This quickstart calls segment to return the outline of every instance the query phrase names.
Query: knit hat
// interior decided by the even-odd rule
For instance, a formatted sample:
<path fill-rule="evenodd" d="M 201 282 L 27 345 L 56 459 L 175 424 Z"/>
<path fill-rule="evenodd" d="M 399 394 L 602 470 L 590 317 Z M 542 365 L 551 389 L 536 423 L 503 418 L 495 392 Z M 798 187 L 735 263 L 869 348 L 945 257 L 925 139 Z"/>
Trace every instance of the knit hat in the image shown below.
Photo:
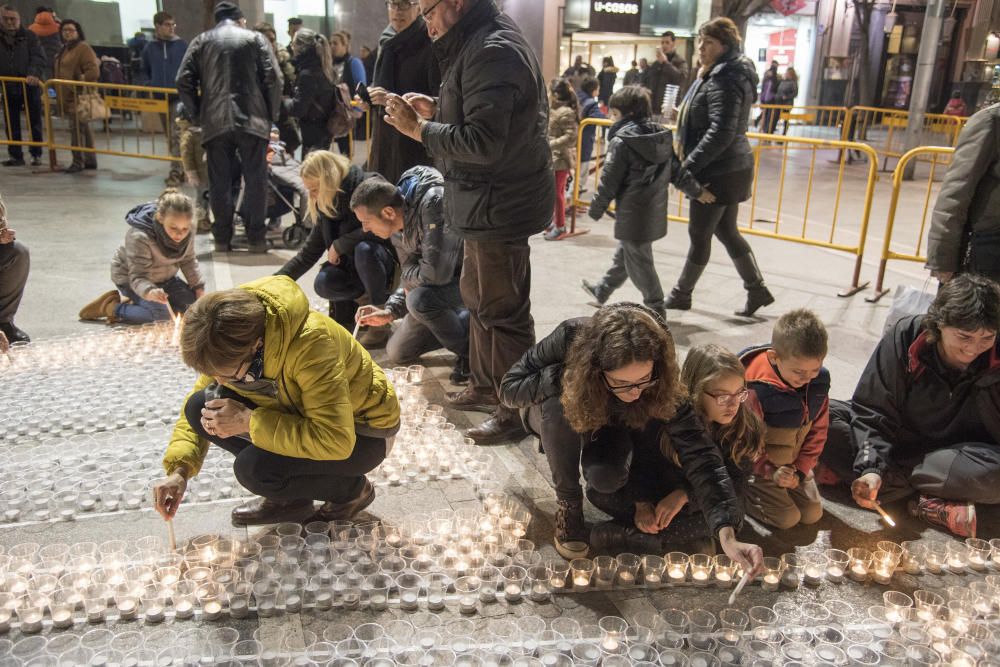
<path fill-rule="evenodd" d="M 242 12 L 236 3 L 227 1 L 217 2 L 214 11 L 214 17 L 217 22 L 227 19 L 238 20 L 244 17 Z"/>

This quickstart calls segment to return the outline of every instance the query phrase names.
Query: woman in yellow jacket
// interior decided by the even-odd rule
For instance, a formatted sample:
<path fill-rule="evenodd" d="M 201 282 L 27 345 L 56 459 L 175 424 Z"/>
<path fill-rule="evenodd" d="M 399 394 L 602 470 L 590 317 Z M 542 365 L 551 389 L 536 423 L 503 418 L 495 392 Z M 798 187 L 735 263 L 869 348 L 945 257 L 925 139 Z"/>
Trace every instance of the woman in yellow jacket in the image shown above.
<path fill-rule="evenodd" d="M 166 520 L 174 517 L 189 479 L 198 473 L 211 442 L 235 455 L 234 473 L 239 483 L 259 497 L 233 510 L 233 524 L 245 525 L 314 519 L 327 521 L 350 518 L 372 503 L 376 491 L 364 475 L 383 462 L 400 423 L 398 398 L 383 371 L 345 329 L 326 316 L 310 310 L 306 296 L 291 278 L 275 275 L 202 297 L 186 312 L 179 342 L 184 363 L 201 373 L 177 423 L 163 461 L 168 476 L 154 486 L 156 508 Z M 325 503 L 314 512 L 314 500 Z"/>

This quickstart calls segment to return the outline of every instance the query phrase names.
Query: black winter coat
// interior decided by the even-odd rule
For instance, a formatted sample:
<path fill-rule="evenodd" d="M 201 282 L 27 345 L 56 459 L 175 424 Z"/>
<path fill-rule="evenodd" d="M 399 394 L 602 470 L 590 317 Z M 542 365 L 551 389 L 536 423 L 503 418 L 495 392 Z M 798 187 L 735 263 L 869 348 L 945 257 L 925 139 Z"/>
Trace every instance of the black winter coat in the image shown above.
<path fill-rule="evenodd" d="M 921 326 L 923 316 L 902 318 L 881 340 L 863 372 L 853 396 L 854 428 L 858 449 L 853 469 L 859 476 L 870 471 L 884 475 L 888 465 L 911 467 L 932 451 L 967 442 L 985 442 L 1000 446 L 1000 345 L 980 356 L 965 373 L 948 370 L 941 361 L 935 345 L 928 342 Z"/>
<path fill-rule="evenodd" d="M 326 125 L 333 106 L 334 85 L 324 74 L 319 57 L 314 50 L 299 54 L 292 60 L 298 73 L 293 97 L 290 101 L 289 114 L 297 119 L 301 130 L 303 145 L 310 148 L 328 148 L 331 138 Z"/>
<path fill-rule="evenodd" d="M 682 163 L 700 183 L 705 183 L 720 204 L 737 203 L 749 199 L 753 168 L 753 153 L 746 135 L 750 110 L 755 101 L 758 78 L 753 63 L 739 52 L 731 51 L 701 78 L 695 80 L 684 102 L 679 122 L 678 133 Z"/>
<path fill-rule="evenodd" d="M 35 33 L 21 26 L 12 36 L 0 31 L 0 76 L 13 77 L 20 77 L 33 76 L 39 78 L 43 78 L 46 66 L 46 56 L 41 46 L 39 39 Z"/>
<path fill-rule="evenodd" d="M 422 17 L 418 17 L 411 26 L 399 34 L 390 26 L 382 33 L 377 60 L 375 66 L 372 85 L 400 95 L 410 92 L 420 93 L 435 97 L 439 94 L 441 79 L 439 67 Z M 433 161 L 423 144 L 403 135 L 385 121 L 383 108 L 377 107 L 372 110 L 373 144 L 367 169 L 380 173 L 391 182 L 396 183 L 405 171 L 417 165 L 432 165 Z"/>
<path fill-rule="evenodd" d="M 270 45 L 262 34 L 245 29 L 228 19 L 220 22 L 213 28 L 195 37 L 188 48 L 177 75 L 177 86 L 180 99 L 201 128 L 203 144 L 227 132 L 238 131 L 265 139 L 269 137 L 271 127 L 279 118 L 282 78 L 276 58 Z"/>
<path fill-rule="evenodd" d="M 351 256 L 357 244 L 363 240 L 385 244 L 389 243 L 364 231 L 359 220 L 348 205 L 355 189 L 363 180 L 376 175 L 364 172 L 359 166 L 352 166 L 343 181 L 335 202 L 337 216 L 332 218 L 320 213 L 305 243 L 298 253 L 285 264 L 275 275 L 287 275 L 296 281 L 325 256 L 332 244 L 340 256 Z"/>
<path fill-rule="evenodd" d="M 718 446 L 711 439 L 690 405 L 686 403 L 677 412 L 673 418 L 665 422 L 654 419 L 635 440 L 649 441 L 636 449 L 647 452 L 652 447 L 658 447 L 661 439 L 668 439 L 677 456 L 693 502 L 704 514 L 713 536 L 722 528 L 729 525 L 738 530 L 743 519 L 735 489 Z M 506 406 L 512 408 L 526 408 L 562 394 L 561 382 L 566 355 L 573 340 L 587 318 L 576 318 L 563 322 L 548 336 L 529 349 L 519 361 L 505 374 L 500 385 L 500 400 Z"/>
<path fill-rule="evenodd" d="M 651 91 L 651 97 L 654 114 L 659 114 L 662 108 L 665 92 L 668 85 L 678 86 L 678 100 L 683 99 L 689 75 L 689 68 L 686 60 L 675 52 L 666 58 L 666 62 L 655 61 L 645 70 L 644 83 Z"/>
<path fill-rule="evenodd" d="M 435 168 L 423 166 L 417 166 L 405 172 L 397 185 L 404 198 L 404 229 L 391 237 L 401 264 L 400 287 L 387 301 L 386 308 L 398 319 L 406 315 L 406 290 L 428 285 L 443 286 L 458 281 L 461 272 L 463 248 L 463 242 L 446 221 L 443 208 L 444 179 Z"/>
<path fill-rule="evenodd" d="M 623 120 L 611 127 L 611 138 L 597 193 L 589 209 L 590 218 L 599 220 L 614 199 L 616 203 L 615 239 L 642 242 L 653 241 L 664 237 L 667 232 L 668 184 L 672 183 L 688 195 L 695 198 L 701 194 L 702 187 L 680 164 L 673 150 L 673 136 L 670 130 L 650 120 L 635 121 Z"/>
<path fill-rule="evenodd" d="M 548 137 L 548 99 L 547 86 L 534 52 L 515 23 L 498 9 L 494 0 L 479 0 L 433 47 L 443 75 L 436 121 L 423 125 L 422 140 L 445 179 L 445 211 L 448 219 L 466 240 L 518 240 L 544 230 L 552 219 L 555 200 L 555 183 Z"/>

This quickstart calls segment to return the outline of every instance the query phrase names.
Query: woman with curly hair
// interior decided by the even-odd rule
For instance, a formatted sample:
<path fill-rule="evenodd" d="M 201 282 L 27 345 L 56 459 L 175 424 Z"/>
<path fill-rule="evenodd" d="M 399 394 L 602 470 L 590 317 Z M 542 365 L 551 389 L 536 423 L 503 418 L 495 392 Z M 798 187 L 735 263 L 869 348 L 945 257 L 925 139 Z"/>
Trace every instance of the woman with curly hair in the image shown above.
<path fill-rule="evenodd" d="M 583 491 L 580 481 L 581 451 L 587 449 L 588 484 L 612 492 L 621 486 L 622 470 L 642 443 L 669 438 L 699 507 L 704 507 L 712 535 L 718 537 L 724 551 L 751 571 L 757 570 L 763 555 L 758 547 L 736 541 L 735 532 L 743 521 L 733 486 L 716 445 L 710 440 L 688 401 L 679 377 L 675 348 L 668 326 L 654 311 L 636 304 L 622 303 L 600 308 L 592 317 L 565 320 L 555 331 L 530 349 L 501 381 L 501 399 L 508 407 L 519 408 L 526 427 L 537 435 L 551 468 L 557 501 L 555 547 L 567 559 L 585 555 L 590 551 L 589 536 L 583 516 Z"/>

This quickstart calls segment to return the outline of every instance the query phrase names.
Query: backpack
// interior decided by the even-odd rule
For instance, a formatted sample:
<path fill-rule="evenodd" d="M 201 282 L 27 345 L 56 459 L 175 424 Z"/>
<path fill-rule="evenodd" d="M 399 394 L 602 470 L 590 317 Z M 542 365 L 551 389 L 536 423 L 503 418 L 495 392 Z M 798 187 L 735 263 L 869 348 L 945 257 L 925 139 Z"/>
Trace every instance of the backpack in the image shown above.
<path fill-rule="evenodd" d="M 332 108 L 326 122 L 327 129 L 333 138 L 340 138 L 348 135 L 354 127 L 355 121 L 351 104 L 351 94 L 346 84 L 340 83 L 335 86 L 334 91 Z"/>

